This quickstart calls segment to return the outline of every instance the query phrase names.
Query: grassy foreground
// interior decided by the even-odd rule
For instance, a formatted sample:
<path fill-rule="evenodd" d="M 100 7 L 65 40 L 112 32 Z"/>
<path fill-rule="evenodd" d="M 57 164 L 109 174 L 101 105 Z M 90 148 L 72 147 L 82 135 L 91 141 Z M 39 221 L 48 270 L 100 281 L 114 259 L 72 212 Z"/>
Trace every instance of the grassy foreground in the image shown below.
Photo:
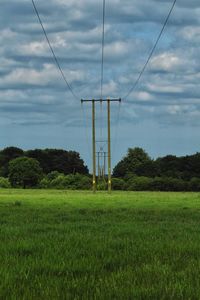
<path fill-rule="evenodd" d="M 93 299 L 177 299 L 200 299 L 200 194 L 194 193 L 147 193 L 121 192 L 110 195 L 104 193 L 92 194 L 88 192 L 49 191 L 29 190 L 25 191 L 17 190 L 0 190 L 0 299 Z"/>

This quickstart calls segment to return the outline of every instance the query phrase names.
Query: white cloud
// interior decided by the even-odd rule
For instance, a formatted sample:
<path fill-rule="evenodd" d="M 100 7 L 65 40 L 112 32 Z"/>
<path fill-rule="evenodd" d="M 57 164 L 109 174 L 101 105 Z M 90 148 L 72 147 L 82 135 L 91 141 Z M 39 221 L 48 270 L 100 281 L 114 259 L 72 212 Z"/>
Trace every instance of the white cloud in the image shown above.
<path fill-rule="evenodd" d="M 0 86 L 2 86 L 6 85 L 10 86 L 18 84 L 26 85 L 34 85 L 45 86 L 51 83 L 54 84 L 57 82 L 59 86 L 60 73 L 59 75 L 57 68 L 53 65 L 49 64 L 43 64 L 43 69 L 39 70 L 23 68 L 16 68 L 10 73 L 1 78 Z M 82 81 L 85 76 L 86 75 L 82 72 L 76 71 L 68 71 L 67 74 L 68 80 L 70 83 L 74 81 Z"/>
<path fill-rule="evenodd" d="M 156 84 L 155 83 L 153 84 L 147 84 L 147 89 L 148 87 L 149 91 L 157 93 L 182 93 L 183 91 L 183 87 L 177 85 L 173 85 L 172 83 L 170 84 L 165 82 L 165 84 L 164 86 L 162 82 Z"/>
<path fill-rule="evenodd" d="M 194 26 L 188 26 L 184 27 L 184 28 L 180 30 L 180 35 L 187 40 L 190 41 L 194 42 L 195 40 L 199 40 L 200 38 L 200 27 Z"/>
<path fill-rule="evenodd" d="M 114 94 L 115 95 L 117 92 L 117 83 L 112 80 L 111 81 L 105 84 L 104 84 L 103 88 L 105 96 L 106 95 L 108 95 L 109 98 L 112 98 Z"/>
<path fill-rule="evenodd" d="M 23 55 L 47 55 L 45 54 L 49 53 L 49 49 L 47 43 L 44 41 L 37 42 L 37 41 L 35 42 L 31 42 L 28 44 L 22 45 L 18 47 L 18 52 Z"/>
<path fill-rule="evenodd" d="M 152 59 L 151 64 L 151 68 L 152 70 L 165 71 L 171 71 L 176 70 L 183 65 L 183 62 L 180 57 L 175 54 L 171 53 L 163 53 L 159 55 L 158 55 Z"/>

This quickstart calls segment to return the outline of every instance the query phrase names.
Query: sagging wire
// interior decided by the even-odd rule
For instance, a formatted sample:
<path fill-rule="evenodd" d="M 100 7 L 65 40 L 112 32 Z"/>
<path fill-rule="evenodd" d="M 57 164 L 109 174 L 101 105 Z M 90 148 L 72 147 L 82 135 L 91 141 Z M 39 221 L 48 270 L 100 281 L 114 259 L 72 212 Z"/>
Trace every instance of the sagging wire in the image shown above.
<path fill-rule="evenodd" d="M 123 97 L 122 97 L 125 101 L 129 96 L 133 91 L 134 91 L 138 84 L 149 63 L 154 53 L 159 42 L 164 31 L 166 26 L 167 26 L 169 19 L 172 13 L 174 8 L 177 1 L 178 0 L 174 0 L 171 7 L 169 12 L 167 16 L 160 32 L 152 49 L 139 75 L 136 80 L 132 87 L 127 94 Z"/>

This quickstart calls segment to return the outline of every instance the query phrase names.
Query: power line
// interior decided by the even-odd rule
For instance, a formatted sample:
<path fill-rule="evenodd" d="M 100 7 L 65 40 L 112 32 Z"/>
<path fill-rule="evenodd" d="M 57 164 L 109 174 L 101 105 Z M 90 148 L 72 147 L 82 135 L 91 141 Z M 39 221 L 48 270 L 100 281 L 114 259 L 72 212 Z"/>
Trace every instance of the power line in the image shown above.
<path fill-rule="evenodd" d="M 103 96 L 103 89 L 104 73 L 104 54 L 105 38 L 105 15 L 106 5 L 105 0 L 103 0 L 103 14 L 102 31 L 102 48 L 101 65 L 101 97 L 100 97 L 102 100 Z M 103 111 L 102 102 L 100 102 L 100 116 L 101 114 L 100 120 L 101 118 L 100 125 L 100 136 L 102 139 L 103 131 Z"/>
<path fill-rule="evenodd" d="M 115 133 L 113 141 L 113 151 L 112 155 L 114 159 L 115 158 L 116 150 L 116 149 L 118 145 L 118 140 L 119 130 L 120 120 L 121 114 L 120 116 L 121 110 L 121 105 L 122 105 L 120 101 L 118 107 L 117 117 L 115 125 Z"/>
<path fill-rule="evenodd" d="M 62 69 L 60 64 L 52 47 L 46 31 L 44 27 L 38 11 L 36 6 L 34 0 L 32 0 L 33 7 L 37 16 L 42 29 L 46 39 L 49 47 L 51 51 L 56 64 L 60 72 L 63 79 L 71 93 L 76 100 L 80 100 L 79 99 L 74 92 L 69 83 Z"/>
<path fill-rule="evenodd" d="M 161 37 L 163 33 L 171 15 L 177 1 L 178 0 L 174 0 L 171 8 L 169 12 L 161 30 L 151 51 L 149 56 L 146 62 L 139 75 L 137 79 L 132 87 L 123 99 L 126 99 L 131 94 L 138 84 L 150 61 L 153 55 Z"/>
<path fill-rule="evenodd" d="M 88 149 L 88 152 L 90 157 L 92 156 L 90 146 L 89 140 L 88 127 L 88 119 L 87 114 L 84 110 L 83 103 L 81 103 L 81 107 L 82 115 L 83 126 L 85 130 L 86 141 Z"/>
<path fill-rule="evenodd" d="M 101 67 L 101 100 L 103 96 L 103 88 L 104 72 L 104 53 L 105 37 L 105 0 L 103 0 L 103 21 L 102 36 L 102 52 Z"/>
<path fill-rule="evenodd" d="M 71 93 L 76 100 L 80 100 L 79 99 L 74 92 L 69 83 L 62 69 L 58 60 L 52 47 L 49 39 L 45 29 L 44 27 L 38 11 L 36 6 L 34 0 L 32 0 L 32 3 L 36 14 L 38 18 L 40 24 L 42 28 L 43 32 L 45 36 L 49 47 L 51 51 L 57 67 L 58 67 L 59 70 L 63 79 Z M 90 152 L 89 142 L 88 135 L 88 131 L 87 124 L 83 124 L 83 126 L 85 129 L 85 134 L 89 152 Z M 83 114 L 84 116 L 84 110 L 82 106 L 82 115 L 83 121 L 84 119 Z M 87 121 L 87 118 L 86 119 Z"/>

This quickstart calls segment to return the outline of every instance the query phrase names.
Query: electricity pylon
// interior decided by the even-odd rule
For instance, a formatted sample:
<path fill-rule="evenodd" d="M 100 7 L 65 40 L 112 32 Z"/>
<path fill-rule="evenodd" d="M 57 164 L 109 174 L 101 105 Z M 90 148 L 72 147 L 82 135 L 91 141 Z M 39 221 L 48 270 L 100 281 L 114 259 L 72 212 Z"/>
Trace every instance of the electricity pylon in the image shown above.
<path fill-rule="evenodd" d="M 95 115 L 95 104 L 96 102 L 105 103 L 103 102 L 107 103 L 107 130 L 108 148 L 107 152 L 108 164 L 108 191 L 110 194 L 112 187 L 111 168 L 111 125 L 110 127 L 111 113 L 110 106 L 111 102 L 121 102 L 121 98 L 117 99 L 91 99 L 81 100 L 81 103 L 88 102 L 92 103 L 92 141 L 93 147 L 92 145 L 93 151 L 93 192 L 96 192 L 96 140 Z"/>

